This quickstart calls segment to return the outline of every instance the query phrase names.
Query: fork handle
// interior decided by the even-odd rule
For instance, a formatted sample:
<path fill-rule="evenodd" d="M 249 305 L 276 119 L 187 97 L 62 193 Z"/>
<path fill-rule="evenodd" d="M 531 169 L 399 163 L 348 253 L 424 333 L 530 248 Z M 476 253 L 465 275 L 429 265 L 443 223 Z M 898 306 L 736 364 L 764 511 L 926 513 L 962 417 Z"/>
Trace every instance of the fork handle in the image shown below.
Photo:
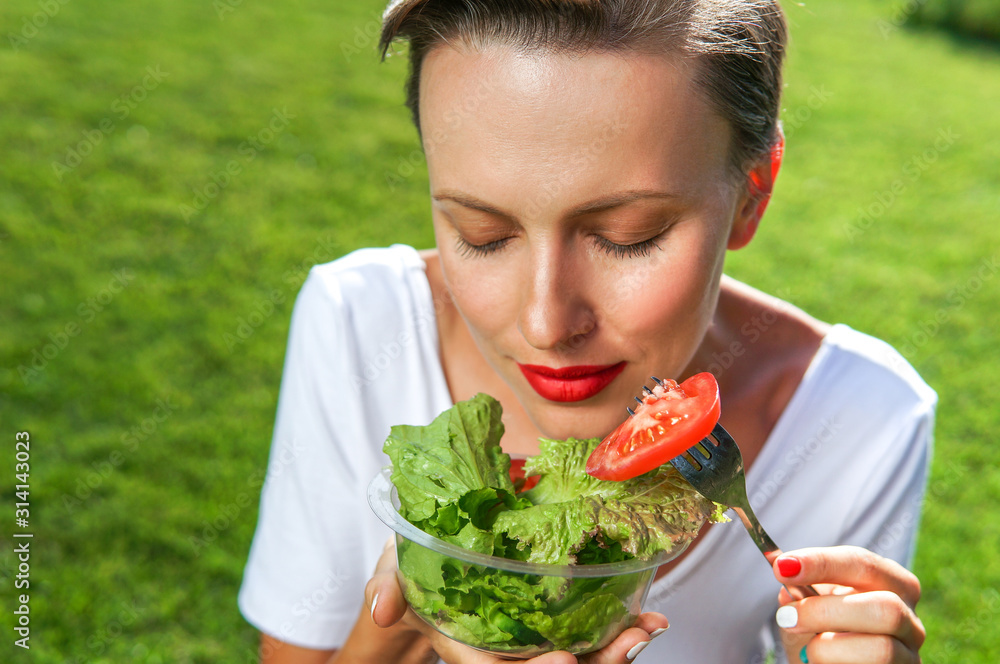
<path fill-rule="evenodd" d="M 748 505 L 744 508 L 736 506 L 731 507 L 740 518 L 751 537 L 763 554 L 766 560 L 773 566 L 775 559 L 784 553 L 764 530 Z M 819 595 L 818 591 L 810 585 L 794 585 L 784 584 L 785 589 L 792 598 L 797 601 L 805 598 Z"/>

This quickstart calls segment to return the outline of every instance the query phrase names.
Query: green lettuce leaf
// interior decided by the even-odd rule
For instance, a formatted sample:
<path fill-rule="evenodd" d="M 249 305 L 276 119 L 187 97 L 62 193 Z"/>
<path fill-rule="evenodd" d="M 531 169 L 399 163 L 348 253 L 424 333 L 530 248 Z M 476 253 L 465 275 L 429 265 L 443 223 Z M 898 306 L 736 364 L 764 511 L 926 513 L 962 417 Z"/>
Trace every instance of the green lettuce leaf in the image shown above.
<path fill-rule="evenodd" d="M 412 522 L 430 519 L 438 508 L 453 503 L 470 491 L 487 487 L 504 490 L 513 495 L 514 489 L 509 475 L 510 457 L 499 447 L 503 429 L 500 403 L 486 394 L 480 394 L 445 411 L 427 426 L 394 425 L 382 449 L 392 460 L 393 470 L 391 480 L 396 487 L 401 505 L 400 513 Z"/>
<path fill-rule="evenodd" d="M 596 542 L 607 549 L 617 543 L 623 552 L 635 557 L 648 558 L 662 551 L 674 548 L 677 542 L 691 540 L 707 518 L 718 519 L 721 515 L 714 504 L 701 496 L 668 464 L 641 476 L 622 482 L 604 481 L 588 476 L 585 471 L 586 460 L 599 443 L 598 439 L 560 441 L 541 438 L 539 454 L 525 463 L 525 475 L 541 475 L 537 485 L 523 495 L 535 505 L 522 511 L 499 514 L 494 528 L 530 547 L 529 563 L 577 563 L 576 553 Z"/>

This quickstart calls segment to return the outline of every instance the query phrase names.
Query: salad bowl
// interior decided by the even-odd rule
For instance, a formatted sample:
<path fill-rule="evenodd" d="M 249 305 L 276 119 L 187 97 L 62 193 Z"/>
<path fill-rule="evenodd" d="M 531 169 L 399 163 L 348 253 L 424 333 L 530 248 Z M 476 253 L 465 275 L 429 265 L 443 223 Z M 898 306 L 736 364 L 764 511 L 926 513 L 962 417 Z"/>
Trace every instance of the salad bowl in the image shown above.
<path fill-rule="evenodd" d="M 494 556 L 468 550 L 423 532 L 400 515 L 398 493 L 390 480 L 391 468 L 386 468 L 370 482 L 367 499 L 376 516 L 395 533 L 398 578 L 404 595 L 413 612 L 438 632 L 473 648 L 507 659 L 527 659 L 555 650 L 565 650 L 575 655 L 602 649 L 636 621 L 658 566 L 675 558 L 687 548 L 687 540 L 646 560 L 636 559 L 596 564 L 540 564 Z"/>

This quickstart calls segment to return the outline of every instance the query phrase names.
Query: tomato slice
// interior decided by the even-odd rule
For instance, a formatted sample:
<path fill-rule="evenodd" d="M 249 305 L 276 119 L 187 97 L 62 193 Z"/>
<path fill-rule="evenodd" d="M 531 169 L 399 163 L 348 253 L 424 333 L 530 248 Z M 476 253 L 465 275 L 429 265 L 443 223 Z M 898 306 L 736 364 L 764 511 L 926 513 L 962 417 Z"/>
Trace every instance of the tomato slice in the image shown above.
<path fill-rule="evenodd" d="M 540 476 L 536 475 L 528 477 L 525 476 L 524 467 L 526 459 L 511 459 L 511 463 L 509 473 L 515 488 L 515 493 L 519 493 L 530 490 L 538 483 Z"/>
<path fill-rule="evenodd" d="M 620 481 L 632 478 L 652 470 L 681 454 L 710 434 L 720 417 L 720 401 L 717 381 L 711 373 L 706 372 L 692 376 L 680 384 L 673 380 L 666 380 L 652 389 L 635 409 L 635 413 L 604 439 L 587 460 L 587 473 L 598 479 Z"/>

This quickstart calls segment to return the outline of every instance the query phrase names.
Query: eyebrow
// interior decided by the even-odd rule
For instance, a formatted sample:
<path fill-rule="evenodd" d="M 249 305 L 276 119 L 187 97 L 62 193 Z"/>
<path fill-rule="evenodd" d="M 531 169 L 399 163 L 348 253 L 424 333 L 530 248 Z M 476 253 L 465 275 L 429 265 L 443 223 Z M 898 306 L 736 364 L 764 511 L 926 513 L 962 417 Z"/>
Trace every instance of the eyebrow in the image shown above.
<path fill-rule="evenodd" d="M 634 190 L 617 193 L 592 200 L 575 207 L 570 211 L 568 216 L 572 217 L 604 211 L 623 206 L 643 199 L 677 199 L 678 195 L 652 190 Z M 465 207 L 496 215 L 514 219 L 516 216 L 465 193 L 454 190 L 443 190 L 431 196 L 435 200 L 449 200 L 457 203 Z"/>

